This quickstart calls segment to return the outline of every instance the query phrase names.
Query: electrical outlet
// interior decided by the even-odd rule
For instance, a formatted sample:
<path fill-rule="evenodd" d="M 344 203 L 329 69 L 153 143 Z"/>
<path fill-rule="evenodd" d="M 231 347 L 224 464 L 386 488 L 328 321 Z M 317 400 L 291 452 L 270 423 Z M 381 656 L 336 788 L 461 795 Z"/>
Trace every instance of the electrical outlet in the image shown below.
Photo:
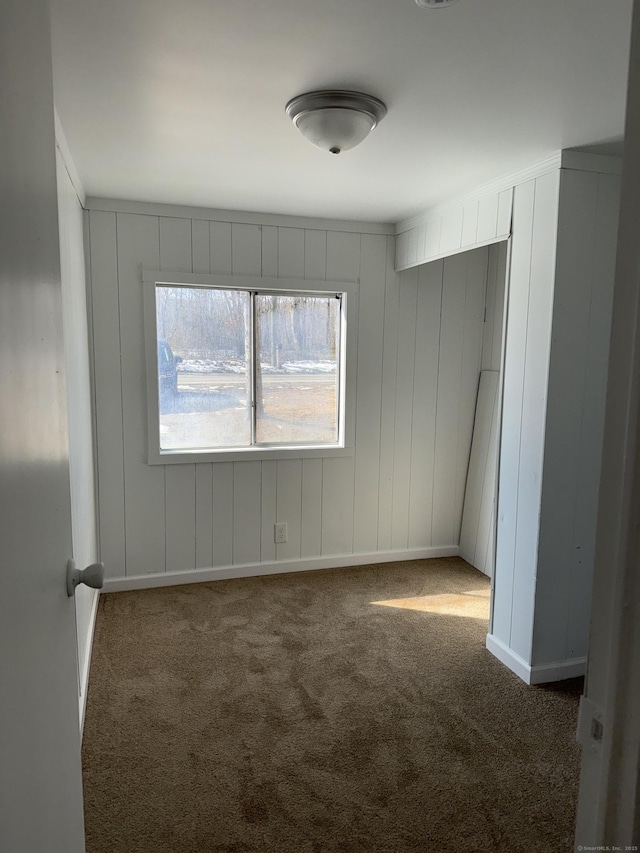
<path fill-rule="evenodd" d="M 279 544 L 285 543 L 288 541 L 287 528 L 287 523 L 276 523 L 274 526 L 274 543 Z"/>

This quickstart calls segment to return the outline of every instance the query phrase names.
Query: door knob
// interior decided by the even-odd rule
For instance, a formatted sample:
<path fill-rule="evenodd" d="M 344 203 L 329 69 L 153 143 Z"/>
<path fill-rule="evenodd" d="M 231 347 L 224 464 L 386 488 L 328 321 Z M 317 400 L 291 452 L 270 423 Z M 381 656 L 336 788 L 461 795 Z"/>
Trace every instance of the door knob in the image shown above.
<path fill-rule="evenodd" d="M 67 593 L 70 598 L 74 595 L 76 586 L 81 583 L 95 589 L 101 589 L 104 584 L 104 564 L 101 562 L 92 564 L 83 570 L 77 569 L 74 560 L 70 559 L 67 564 L 67 574 L 66 579 Z"/>

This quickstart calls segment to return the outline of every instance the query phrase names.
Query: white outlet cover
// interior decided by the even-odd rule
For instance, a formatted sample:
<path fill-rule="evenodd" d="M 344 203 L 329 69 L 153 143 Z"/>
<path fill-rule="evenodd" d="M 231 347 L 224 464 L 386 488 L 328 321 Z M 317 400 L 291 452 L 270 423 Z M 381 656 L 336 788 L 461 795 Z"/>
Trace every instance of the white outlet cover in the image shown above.
<path fill-rule="evenodd" d="M 287 523 L 275 523 L 274 526 L 274 540 L 276 544 L 282 544 L 288 542 L 287 527 Z"/>

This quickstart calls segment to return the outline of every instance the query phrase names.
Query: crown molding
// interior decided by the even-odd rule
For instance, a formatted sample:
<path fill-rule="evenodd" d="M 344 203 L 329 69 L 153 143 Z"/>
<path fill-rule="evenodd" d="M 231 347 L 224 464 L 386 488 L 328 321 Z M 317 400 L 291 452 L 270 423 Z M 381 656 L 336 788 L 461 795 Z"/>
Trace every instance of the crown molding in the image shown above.
<path fill-rule="evenodd" d="M 85 208 L 89 210 L 119 213 L 130 213 L 147 215 L 249 224 L 313 229 L 344 232 L 395 235 L 395 226 L 391 223 L 377 223 L 347 220 L 301 217 L 277 214 L 206 208 L 201 207 L 94 197 L 89 196 L 86 200 Z"/>

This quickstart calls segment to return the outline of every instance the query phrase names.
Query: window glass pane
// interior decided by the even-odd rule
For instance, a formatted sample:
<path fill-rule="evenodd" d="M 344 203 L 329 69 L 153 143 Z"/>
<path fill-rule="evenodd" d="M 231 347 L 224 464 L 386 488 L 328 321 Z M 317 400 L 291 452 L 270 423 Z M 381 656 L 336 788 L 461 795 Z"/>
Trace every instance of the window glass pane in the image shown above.
<path fill-rule="evenodd" d="M 338 382 L 340 302 L 335 296 L 276 295 L 258 294 L 256 298 L 256 345 L 257 349 L 256 380 L 256 439 L 258 443 L 294 444 L 299 443 L 336 443 L 338 439 Z"/>
<path fill-rule="evenodd" d="M 248 361 L 250 348 L 249 333 L 249 293 L 198 287 L 176 287 L 156 285 L 160 450 L 199 449 L 246 446 L 251 444 L 251 414 Z"/>

